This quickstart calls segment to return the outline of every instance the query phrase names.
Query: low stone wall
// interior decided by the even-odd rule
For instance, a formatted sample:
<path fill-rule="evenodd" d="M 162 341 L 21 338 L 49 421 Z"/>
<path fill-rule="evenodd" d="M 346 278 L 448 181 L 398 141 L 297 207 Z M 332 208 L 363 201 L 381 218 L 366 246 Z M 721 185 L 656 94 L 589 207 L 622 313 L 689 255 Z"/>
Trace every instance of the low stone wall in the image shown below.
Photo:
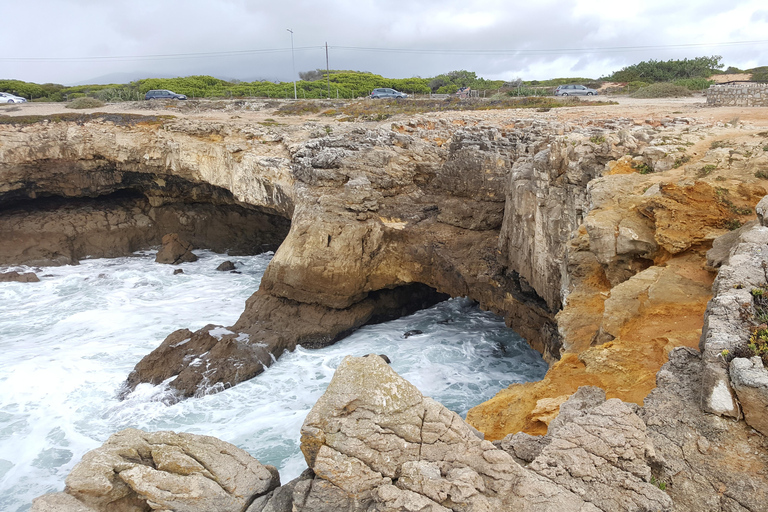
<path fill-rule="evenodd" d="M 712 85 L 706 92 L 707 104 L 717 106 L 768 106 L 768 84 L 764 83 L 740 83 L 738 84 L 730 84 Z"/>

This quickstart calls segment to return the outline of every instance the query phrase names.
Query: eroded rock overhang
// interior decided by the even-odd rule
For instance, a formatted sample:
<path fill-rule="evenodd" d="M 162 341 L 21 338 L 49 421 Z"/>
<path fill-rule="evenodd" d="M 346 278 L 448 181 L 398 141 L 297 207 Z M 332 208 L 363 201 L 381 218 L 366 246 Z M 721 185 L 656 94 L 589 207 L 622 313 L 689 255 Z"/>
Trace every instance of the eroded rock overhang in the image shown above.
<path fill-rule="evenodd" d="M 83 257 L 115 257 L 160 244 L 163 234 L 177 232 L 196 246 L 234 254 L 250 254 L 276 249 L 288 233 L 293 208 L 287 158 L 276 152 L 244 153 L 258 136 L 259 131 L 240 132 L 227 144 L 212 143 L 229 133 L 224 125 L 212 123 L 187 124 L 165 117 L 96 114 L 6 121 L 0 128 L 0 234 L 4 241 L 0 250 L 0 264 L 25 264 L 38 265 L 75 263 Z"/>

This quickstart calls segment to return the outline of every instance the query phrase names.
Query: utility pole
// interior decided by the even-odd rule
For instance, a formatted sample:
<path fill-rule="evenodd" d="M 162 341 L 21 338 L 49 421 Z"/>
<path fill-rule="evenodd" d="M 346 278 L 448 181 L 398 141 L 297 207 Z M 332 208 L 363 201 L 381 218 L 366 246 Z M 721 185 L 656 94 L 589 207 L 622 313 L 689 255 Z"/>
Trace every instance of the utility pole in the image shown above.
<path fill-rule="evenodd" d="M 294 47 L 293 40 L 293 30 L 289 29 L 287 29 L 291 34 L 291 39 L 292 61 L 293 78 L 294 92 L 294 98 L 296 101 L 297 97 L 297 92 L 295 76 L 296 76 L 295 67 Z"/>
<path fill-rule="evenodd" d="M 327 76 L 327 87 L 328 91 L 327 98 L 330 99 L 330 80 L 329 61 L 328 46 L 326 41 L 325 47 L 326 51 Z"/>

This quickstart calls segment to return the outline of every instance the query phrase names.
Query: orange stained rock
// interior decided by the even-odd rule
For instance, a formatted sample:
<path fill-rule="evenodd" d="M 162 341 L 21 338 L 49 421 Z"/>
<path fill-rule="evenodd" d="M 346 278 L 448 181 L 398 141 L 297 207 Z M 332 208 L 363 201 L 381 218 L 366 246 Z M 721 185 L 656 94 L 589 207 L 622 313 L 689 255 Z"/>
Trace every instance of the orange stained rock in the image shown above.
<path fill-rule="evenodd" d="M 580 298 L 569 297 L 569 303 L 563 312 L 572 316 L 564 322 L 570 327 L 569 333 L 582 340 L 572 347 L 573 352 L 567 352 L 549 370 L 544 379 L 538 382 L 514 385 L 501 391 L 492 399 L 470 410 L 466 420 L 485 435 L 487 440 L 495 440 L 519 431 L 535 435 L 545 435 L 551 415 L 542 414 L 543 399 L 559 399 L 574 392 L 581 386 L 589 385 L 604 388 L 608 398 L 617 398 L 642 405 L 644 399 L 655 386 L 656 373 L 667 360 L 669 351 L 678 346 L 697 347 L 709 294 L 702 293 L 712 282 L 713 274 L 701 270 L 701 254 L 685 254 L 671 260 L 666 268 L 689 283 L 690 289 L 686 300 L 671 302 L 644 299 L 644 305 L 636 315 L 624 323 L 619 334 L 614 340 L 602 345 L 589 347 L 584 341 L 586 335 L 594 331 L 601 301 L 593 295 L 585 294 Z"/>

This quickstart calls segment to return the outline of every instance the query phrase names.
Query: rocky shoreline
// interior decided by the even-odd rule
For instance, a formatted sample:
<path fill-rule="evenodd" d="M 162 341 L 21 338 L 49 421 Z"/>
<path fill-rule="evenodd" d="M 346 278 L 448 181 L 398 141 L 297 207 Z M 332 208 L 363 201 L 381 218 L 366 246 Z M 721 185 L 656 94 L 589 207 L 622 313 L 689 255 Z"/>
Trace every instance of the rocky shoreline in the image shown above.
<path fill-rule="evenodd" d="M 66 264 L 86 256 L 114 256 L 156 244 L 163 235 L 176 231 L 195 246 L 251 252 L 279 245 L 259 288 L 234 326 L 176 331 L 139 363 L 126 382 L 126 394 L 139 382 L 170 381 L 180 398 L 220 391 L 258 374 L 286 349 L 328 345 L 364 324 L 397 317 L 448 296 L 466 296 L 504 317 L 552 365 L 544 381 L 511 387 L 469 412 L 468 422 L 498 444 L 479 440 L 463 421 L 423 397 L 398 409 L 423 408 L 415 417 L 435 416 L 435 429 L 463 442 L 427 459 L 421 456 L 434 445 L 422 435 L 408 438 L 406 419 L 378 418 L 365 433 L 350 437 L 335 419 L 376 412 L 374 386 L 408 388 L 371 357 L 358 364 L 375 366 L 383 381 L 356 387 L 368 372 L 358 371 L 344 390 L 357 398 L 321 399 L 303 429 L 303 449 L 311 473 L 284 487 L 252 492 L 238 510 L 458 510 L 765 510 L 766 456 L 762 415 L 768 380 L 759 359 L 739 357 L 756 323 L 751 291 L 765 286 L 762 225 L 732 229 L 754 218 L 754 207 L 767 192 L 768 134 L 738 123 L 719 126 L 688 118 L 591 120 L 589 124 L 564 122 L 513 112 L 506 115 L 427 115 L 376 125 L 336 123 L 331 131 L 314 121 L 288 125 L 145 116 L 94 115 L 80 121 L 0 123 L 0 235 L 11 241 L 0 254 L 3 263 Z M 394 441 L 400 451 L 419 453 L 382 466 L 375 453 L 392 451 L 374 439 L 402 423 Z M 154 509 L 145 487 L 120 482 Z M 126 472 L 158 464 L 142 456 Z M 321 403 L 347 400 L 339 409 Z M 413 390 L 395 398 L 417 397 Z"/>

